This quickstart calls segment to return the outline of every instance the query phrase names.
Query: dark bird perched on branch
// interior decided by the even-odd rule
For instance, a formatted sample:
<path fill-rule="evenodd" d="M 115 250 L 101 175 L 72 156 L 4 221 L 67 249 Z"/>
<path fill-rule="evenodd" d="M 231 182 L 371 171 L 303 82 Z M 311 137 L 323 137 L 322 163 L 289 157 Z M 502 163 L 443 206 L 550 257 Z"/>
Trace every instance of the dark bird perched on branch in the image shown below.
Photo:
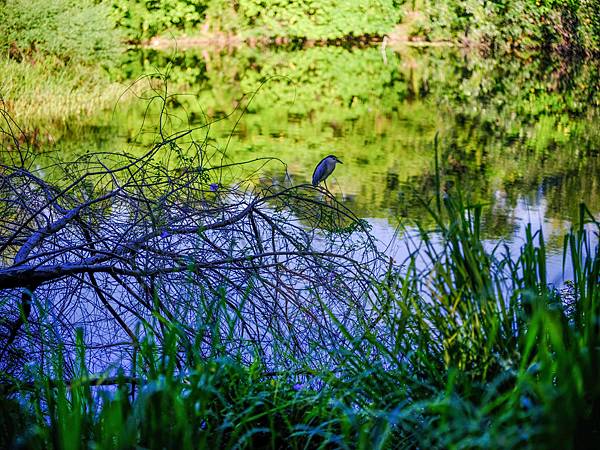
<path fill-rule="evenodd" d="M 324 182 L 327 190 L 326 180 L 331 174 L 334 170 L 337 163 L 343 164 L 336 156 L 332 155 L 328 155 L 318 163 L 314 171 L 312 178 L 312 185 L 316 187 L 320 182 Z"/>

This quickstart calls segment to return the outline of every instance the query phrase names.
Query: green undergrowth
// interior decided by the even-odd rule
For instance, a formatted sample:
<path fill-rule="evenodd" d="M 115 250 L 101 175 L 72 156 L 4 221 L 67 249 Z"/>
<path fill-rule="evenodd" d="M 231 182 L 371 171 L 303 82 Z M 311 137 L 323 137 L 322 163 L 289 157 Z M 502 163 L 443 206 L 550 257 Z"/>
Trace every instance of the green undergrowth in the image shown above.
<path fill-rule="evenodd" d="M 579 224 L 564 238 L 564 258 L 573 268 L 573 279 L 561 288 L 549 285 L 546 276 L 546 249 L 543 235 L 529 229 L 519 253 L 511 255 L 506 247 L 487 249 L 480 236 L 482 205 L 470 205 L 458 195 L 432 198 L 429 211 L 437 226 L 421 230 L 422 245 L 402 268 L 391 267 L 381 280 L 373 281 L 379 294 L 373 299 L 374 319 L 361 330 L 348 331 L 339 321 L 340 348 L 330 348 L 332 367 L 315 371 L 310 360 L 290 359 L 297 367 L 282 372 L 265 367 L 259 355 L 249 364 L 233 354 L 223 355 L 223 342 L 215 341 L 212 356 L 204 358 L 179 323 L 161 318 L 165 337 L 159 345 L 148 328 L 141 336 L 135 367 L 118 371 L 115 376 L 89 374 L 87 367 L 83 334 L 78 332 L 75 365 L 66 365 L 60 346 L 52 351 L 45 366 L 30 364 L 27 379 L 3 380 L 0 446 L 18 448 L 365 448 L 587 448 L 600 434 L 599 340 L 600 264 L 597 241 L 600 225 L 582 204 Z"/>

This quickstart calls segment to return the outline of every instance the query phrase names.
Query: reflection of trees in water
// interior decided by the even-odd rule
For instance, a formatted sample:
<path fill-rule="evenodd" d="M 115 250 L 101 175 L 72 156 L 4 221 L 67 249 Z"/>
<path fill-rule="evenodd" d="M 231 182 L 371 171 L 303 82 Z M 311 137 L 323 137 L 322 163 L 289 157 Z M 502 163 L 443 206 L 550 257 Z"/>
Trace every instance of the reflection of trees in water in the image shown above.
<path fill-rule="evenodd" d="M 600 79 L 595 61 L 551 59 L 542 54 L 533 54 L 518 58 L 510 57 L 484 58 L 474 52 L 466 54 L 454 49 L 401 49 L 389 56 L 387 65 L 382 59 L 378 48 L 361 48 L 318 47 L 293 50 L 278 48 L 249 48 L 201 54 L 194 51 L 164 53 L 150 50 L 132 53 L 125 64 L 122 75 L 125 79 L 160 68 L 168 68 L 170 81 L 181 88 L 197 92 L 204 110 L 227 112 L 242 95 L 260 88 L 260 95 L 252 102 L 251 110 L 260 114 L 282 112 L 291 120 L 301 119 L 316 111 L 321 119 L 340 121 L 358 117 L 375 109 L 381 114 L 392 114 L 406 107 L 405 103 L 428 99 L 441 106 L 449 106 L 457 115 L 457 120 L 480 117 L 479 125 L 490 133 L 512 124 L 534 124 L 538 116 L 568 113 L 581 116 L 599 104 L 596 89 Z M 431 119 L 432 109 L 421 112 Z"/>
<path fill-rule="evenodd" d="M 597 149 L 600 144 L 600 131 L 595 123 L 598 119 L 598 99 L 595 95 L 598 77 L 597 65 L 590 61 L 582 62 L 549 61 L 544 58 L 524 60 L 515 59 L 501 60 L 479 58 L 473 55 L 452 61 L 454 55 L 449 55 L 451 61 L 431 58 L 427 61 L 438 69 L 429 71 L 435 75 L 427 81 L 430 94 L 447 113 L 448 123 L 444 128 L 440 159 L 446 174 L 451 177 L 475 198 L 495 204 L 498 193 L 503 197 L 504 208 L 491 208 L 500 215 L 488 218 L 486 229 L 493 235 L 508 235 L 515 224 L 508 222 L 500 226 L 508 218 L 506 206 L 514 207 L 520 197 L 538 203 L 541 195 L 547 203 L 546 215 L 575 222 L 578 216 L 578 202 L 583 201 L 594 211 L 600 211 L 598 157 Z M 411 186 L 432 199 L 431 169 L 427 168 L 423 173 L 408 181 Z M 458 70 L 446 70 L 453 65 Z"/>
<path fill-rule="evenodd" d="M 537 192 L 544 178 L 564 178 L 567 173 L 598 180 L 591 168 L 597 165 L 599 141 L 596 87 L 600 81 L 596 64 L 590 61 L 551 60 L 535 54 L 520 58 L 487 58 L 450 49 L 398 50 L 384 64 L 378 48 L 354 49 L 319 47 L 291 51 L 279 48 L 241 49 L 210 53 L 193 51 L 162 53 L 150 50 L 133 54 L 122 75 L 127 77 L 169 66 L 168 76 L 175 87 L 195 95 L 174 97 L 170 100 L 196 124 L 228 115 L 236 108 L 249 107 L 227 144 L 237 113 L 213 126 L 214 145 L 228 145 L 228 155 L 234 160 L 276 155 L 289 164 L 296 183 L 307 181 L 313 166 L 325 154 L 337 152 L 351 162 L 335 175 L 353 210 L 361 216 L 426 216 L 417 206 L 403 204 L 408 195 L 402 184 L 407 183 L 424 195 L 430 195 L 427 179 L 431 177 L 433 156 L 432 144 L 435 131 L 441 131 L 440 160 L 447 175 L 481 200 L 493 202 L 499 192 L 507 198 L 506 205 L 514 205 L 518 197 Z M 597 188 L 579 192 L 575 182 L 564 190 L 565 199 L 584 198 L 593 211 L 600 210 Z M 559 210 L 560 204 L 553 201 L 547 213 L 555 217 L 576 218 L 576 208 Z M 501 216 L 488 221 L 495 224 L 493 234 L 507 234 L 513 226 L 508 222 L 503 233 Z M 542 192 L 552 197 L 558 185 Z M 259 91 L 250 104 L 248 92 Z"/>
<path fill-rule="evenodd" d="M 144 335 L 151 333 L 161 343 L 169 323 L 177 323 L 183 345 L 196 345 L 201 352 L 220 351 L 249 360 L 258 352 L 264 361 L 282 367 L 290 361 L 278 361 L 278 347 L 287 355 L 313 352 L 315 366 L 320 365 L 319 352 L 341 344 L 338 320 L 350 329 L 369 315 L 364 306 L 378 257 L 356 218 L 329 198 L 327 202 L 317 201 L 310 187 L 283 189 L 243 189 L 241 184 L 228 188 L 219 183 L 226 171 L 253 173 L 264 161 L 229 165 L 211 161 L 207 149 L 186 131 L 168 135 L 141 156 L 92 152 L 74 162 L 36 169 L 31 155 L 13 150 L 0 175 L 0 247 L 4 258 L 0 272 L 2 323 L 0 334 L 3 370 L 14 375 L 22 370 L 24 360 L 43 362 L 45 352 L 63 342 L 69 352 L 75 348 L 75 330 L 82 327 L 93 370 L 107 369 L 111 363 L 131 363 Z M 177 161 L 185 170 L 168 170 L 165 160 Z M 183 155 L 185 145 L 197 150 L 193 157 Z M 334 231 L 316 231 L 318 226 Z"/>

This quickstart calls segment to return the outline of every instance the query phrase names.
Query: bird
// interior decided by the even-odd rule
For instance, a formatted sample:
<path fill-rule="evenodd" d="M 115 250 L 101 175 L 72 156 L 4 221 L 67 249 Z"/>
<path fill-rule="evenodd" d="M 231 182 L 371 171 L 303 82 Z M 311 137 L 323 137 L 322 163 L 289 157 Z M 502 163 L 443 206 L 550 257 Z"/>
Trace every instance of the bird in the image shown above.
<path fill-rule="evenodd" d="M 324 182 L 326 189 L 328 189 L 326 182 L 327 177 L 329 177 L 336 167 L 336 163 L 344 164 L 336 156 L 332 155 L 328 155 L 319 162 L 316 167 L 313 173 L 312 180 L 312 185 L 316 187 L 320 182 Z"/>

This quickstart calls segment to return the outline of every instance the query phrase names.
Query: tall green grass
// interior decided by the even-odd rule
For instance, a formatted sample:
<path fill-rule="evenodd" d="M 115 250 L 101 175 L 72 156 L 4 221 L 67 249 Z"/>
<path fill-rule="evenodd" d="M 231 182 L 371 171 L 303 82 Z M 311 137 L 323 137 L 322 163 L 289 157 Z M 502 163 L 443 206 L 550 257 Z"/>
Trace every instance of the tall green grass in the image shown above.
<path fill-rule="evenodd" d="M 336 366 L 317 372 L 306 370 L 310 363 L 296 360 L 297 369 L 280 372 L 265 368 L 258 357 L 249 365 L 215 348 L 214 356 L 206 359 L 177 323 L 161 318 L 167 336 L 158 344 L 149 328 L 141 329 L 135 366 L 110 377 L 88 373 L 82 334 L 77 335 L 77 361 L 68 378 L 61 348 L 52 351 L 49 367 L 31 366 L 28 380 L 4 380 L 1 446 L 33 448 L 465 448 L 590 448 L 600 432 L 599 336 L 600 260 L 597 241 L 600 225 L 582 204 L 579 225 L 564 237 L 564 258 L 574 271 L 573 281 L 561 289 L 548 285 L 544 236 L 529 229 L 517 255 L 501 245 L 489 251 L 480 239 L 482 205 L 470 205 L 459 194 L 440 199 L 439 207 L 429 209 L 437 227 L 432 230 L 421 229 L 422 244 L 401 269 L 391 266 L 381 279 L 373 281 L 378 293 L 371 301 L 376 319 L 351 330 L 344 327 L 324 301 L 322 306 L 338 326 L 341 346 L 329 349 Z"/>
<path fill-rule="evenodd" d="M 20 62 L 10 59 L 0 59 L 0 78 L 2 85 L 0 89 L 1 107 L 9 112 L 17 122 L 25 125 L 29 131 L 36 128 L 52 130 L 57 130 L 98 122 L 98 112 L 112 109 L 125 87 L 110 81 L 107 75 L 96 68 L 81 65 L 65 67 L 61 62 L 52 57 L 47 57 L 35 62 Z"/>

